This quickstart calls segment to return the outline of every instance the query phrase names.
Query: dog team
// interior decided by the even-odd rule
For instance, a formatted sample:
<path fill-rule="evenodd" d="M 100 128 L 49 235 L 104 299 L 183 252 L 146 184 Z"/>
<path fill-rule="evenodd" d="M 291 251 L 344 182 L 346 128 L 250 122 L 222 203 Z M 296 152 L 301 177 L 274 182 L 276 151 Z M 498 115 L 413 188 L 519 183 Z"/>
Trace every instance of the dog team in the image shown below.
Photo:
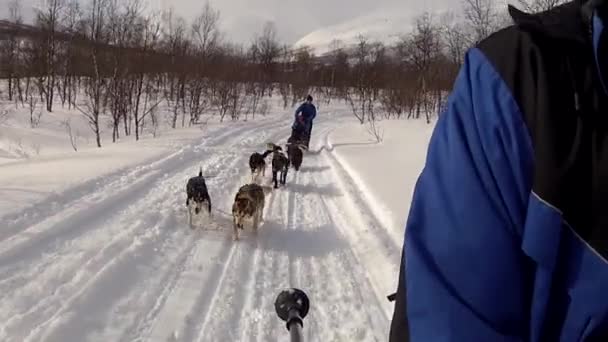
<path fill-rule="evenodd" d="M 266 151 L 262 153 L 254 152 L 249 159 L 249 165 L 251 172 L 251 183 L 241 186 L 237 192 L 232 208 L 233 226 L 233 240 L 239 240 L 239 230 L 242 230 L 244 221 L 248 220 L 252 221 L 252 230 L 257 231 L 259 225 L 262 220 L 266 194 L 263 187 L 258 184 L 265 175 L 266 167 L 266 159 L 271 153 L 272 182 L 275 189 L 281 185 L 285 185 L 289 168 L 293 167 L 298 172 L 303 160 L 303 147 L 290 138 L 286 145 L 287 156 L 283 153 L 283 149 L 273 143 L 268 143 Z M 186 204 L 188 210 L 190 227 L 194 229 L 192 221 L 193 215 L 199 215 L 204 209 L 211 218 L 211 201 L 201 167 L 198 176 L 189 179 L 186 186 L 187 197 Z"/>

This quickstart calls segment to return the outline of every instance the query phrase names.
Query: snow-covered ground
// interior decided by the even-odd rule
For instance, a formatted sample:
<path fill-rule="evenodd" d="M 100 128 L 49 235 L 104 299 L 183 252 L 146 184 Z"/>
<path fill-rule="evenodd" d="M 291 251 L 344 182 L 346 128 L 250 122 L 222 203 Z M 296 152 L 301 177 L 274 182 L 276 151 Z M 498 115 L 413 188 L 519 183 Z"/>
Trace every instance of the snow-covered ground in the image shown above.
<path fill-rule="evenodd" d="M 431 127 L 419 121 L 385 122 L 385 142 L 367 145 L 368 138 L 338 104 L 321 108 L 301 171 L 290 171 L 287 186 L 268 194 L 263 222 L 257 235 L 246 229 L 238 242 L 232 241 L 230 209 L 237 189 L 251 178 L 247 163 L 250 152 L 263 150 L 267 142 L 285 143 L 293 113 L 276 108 L 270 116 L 249 122 L 210 124 L 203 130 L 196 128 L 162 132 L 159 138 L 146 137 L 141 142 L 125 141 L 99 149 L 84 146 L 77 152 L 70 152 L 69 144 L 55 150 L 42 148 L 39 155 L 5 161 L 0 167 L 1 206 L 0 217 L 0 341 L 286 341 L 288 337 L 284 324 L 275 316 L 273 302 L 280 289 L 297 286 L 307 292 L 313 304 L 303 330 L 308 341 L 387 341 L 392 304 L 384 297 L 395 290 L 404 222 L 413 183 L 421 168 Z M 201 166 L 204 172 L 215 209 L 214 220 L 203 229 L 189 230 L 185 206 L 185 183 Z M 23 141 L 44 141 L 32 137 L 34 130 L 22 128 Z M 5 124 L 0 132 L 4 138 L 12 128 Z"/>
<path fill-rule="evenodd" d="M 367 133 L 367 127 L 356 122 L 340 125 L 330 134 L 329 143 L 333 149 L 335 157 L 344 169 L 351 177 L 356 186 L 364 194 L 366 203 L 382 221 L 383 226 L 387 227 L 395 238 L 402 238 L 403 230 L 415 184 L 423 166 L 426 156 L 428 143 L 434 127 L 423 120 L 390 120 L 381 122 L 380 126 L 384 137 L 382 143 L 376 143 L 375 139 Z"/>

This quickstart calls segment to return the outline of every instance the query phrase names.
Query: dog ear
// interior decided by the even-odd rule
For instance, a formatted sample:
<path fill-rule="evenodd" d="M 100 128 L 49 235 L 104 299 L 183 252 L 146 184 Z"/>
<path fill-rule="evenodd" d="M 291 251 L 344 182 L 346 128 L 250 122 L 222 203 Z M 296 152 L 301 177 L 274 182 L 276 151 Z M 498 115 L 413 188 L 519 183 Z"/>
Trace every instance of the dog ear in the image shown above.
<path fill-rule="evenodd" d="M 202 165 L 199 170 L 199 175 L 197 176 L 202 177 Z"/>

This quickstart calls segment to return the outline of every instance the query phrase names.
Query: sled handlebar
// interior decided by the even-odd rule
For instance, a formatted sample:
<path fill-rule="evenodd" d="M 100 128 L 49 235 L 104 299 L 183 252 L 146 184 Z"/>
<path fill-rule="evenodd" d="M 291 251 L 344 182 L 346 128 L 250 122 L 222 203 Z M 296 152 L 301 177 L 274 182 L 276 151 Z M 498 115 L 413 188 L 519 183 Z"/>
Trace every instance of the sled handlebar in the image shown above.
<path fill-rule="evenodd" d="M 303 320 L 306 316 L 308 314 L 310 302 L 307 296 L 302 290 L 293 288 L 282 291 L 275 300 L 275 310 L 280 319 L 286 322 L 286 326 L 291 335 L 291 342 L 303 342 L 302 330 L 303 326 Z"/>

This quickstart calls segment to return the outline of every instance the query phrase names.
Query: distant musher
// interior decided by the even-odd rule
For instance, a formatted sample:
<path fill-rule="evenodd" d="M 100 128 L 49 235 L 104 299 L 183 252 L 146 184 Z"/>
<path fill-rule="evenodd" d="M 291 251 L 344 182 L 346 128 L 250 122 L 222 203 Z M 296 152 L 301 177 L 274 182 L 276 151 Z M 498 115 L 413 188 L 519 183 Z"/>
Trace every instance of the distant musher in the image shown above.
<path fill-rule="evenodd" d="M 295 113 L 295 120 L 292 126 L 292 135 L 290 139 L 290 143 L 297 143 L 304 146 L 308 149 L 309 145 L 313 122 L 316 116 L 316 108 L 312 102 L 313 100 L 312 96 L 308 95 L 305 102 L 301 104 L 298 108 Z"/>

